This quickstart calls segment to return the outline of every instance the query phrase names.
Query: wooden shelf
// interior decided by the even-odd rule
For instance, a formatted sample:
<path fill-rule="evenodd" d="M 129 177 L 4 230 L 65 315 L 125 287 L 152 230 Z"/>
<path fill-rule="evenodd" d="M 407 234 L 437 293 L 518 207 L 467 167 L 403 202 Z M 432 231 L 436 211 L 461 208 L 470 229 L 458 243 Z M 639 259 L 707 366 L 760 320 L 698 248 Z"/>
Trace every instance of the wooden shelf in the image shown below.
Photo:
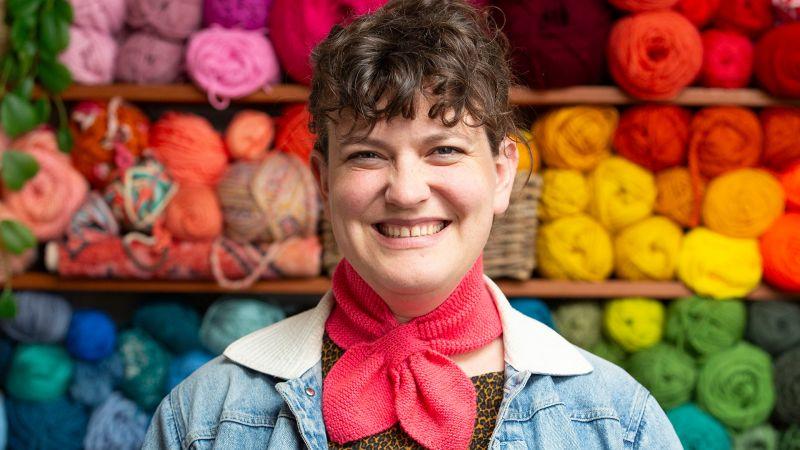
<path fill-rule="evenodd" d="M 89 86 L 73 85 L 62 94 L 64 100 L 72 101 L 89 100 L 107 100 L 117 95 L 133 102 L 179 103 L 200 104 L 208 102 L 207 95 L 192 84 L 158 85 L 112 84 L 108 85 Z M 510 94 L 512 103 L 525 106 L 583 104 L 610 105 L 621 105 L 642 103 L 643 101 L 629 96 L 617 87 L 609 86 L 578 86 L 561 89 L 543 90 L 533 90 L 521 87 L 512 88 Z M 758 89 L 729 89 L 689 87 L 668 103 L 689 106 L 724 105 L 737 105 L 749 107 L 760 107 L 774 105 L 800 105 L 800 99 L 785 99 L 773 97 Z M 290 84 L 275 85 L 270 92 L 258 92 L 242 98 L 234 99 L 236 104 L 259 104 L 304 102 L 308 99 L 309 90 L 306 86 Z"/>
<path fill-rule="evenodd" d="M 210 281 L 154 281 L 130 280 L 63 279 L 51 274 L 41 273 L 27 273 L 14 278 L 13 285 L 16 290 L 37 290 L 63 292 L 151 293 L 228 293 L 318 295 L 325 293 L 330 287 L 330 279 L 323 277 L 258 282 L 248 289 L 237 291 L 225 289 Z M 594 283 L 535 279 L 526 281 L 499 280 L 498 284 L 505 294 L 510 297 L 569 298 L 612 298 L 638 296 L 667 299 L 693 295 L 681 282 L 633 282 L 614 280 Z M 770 300 L 781 299 L 800 300 L 800 294 L 786 294 L 762 284 L 746 298 L 753 300 Z"/>

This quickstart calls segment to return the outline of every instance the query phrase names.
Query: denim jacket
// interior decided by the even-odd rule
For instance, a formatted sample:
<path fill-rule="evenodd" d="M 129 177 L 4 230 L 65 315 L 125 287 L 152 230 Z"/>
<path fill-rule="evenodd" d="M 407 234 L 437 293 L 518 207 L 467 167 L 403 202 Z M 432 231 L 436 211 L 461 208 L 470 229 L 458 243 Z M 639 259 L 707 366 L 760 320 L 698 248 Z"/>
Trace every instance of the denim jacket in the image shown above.
<path fill-rule="evenodd" d="M 303 449 L 322 450 L 328 448 L 321 406 L 321 353 L 324 325 L 333 305 L 330 291 L 315 308 L 248 335 L 230 345 L 222 355 L 205 365 L 173 390 L 159 405 L 147 434 L 143 449 Z M 504 394 L 490 445 L 491 449 L 683 449 L 666 415 L 648 391 L 620 368 L 572 345 L 546 326 L 515 311 L 491 279 L 484 278 L 496 302 L 502 321 L 506 363 Z"/>

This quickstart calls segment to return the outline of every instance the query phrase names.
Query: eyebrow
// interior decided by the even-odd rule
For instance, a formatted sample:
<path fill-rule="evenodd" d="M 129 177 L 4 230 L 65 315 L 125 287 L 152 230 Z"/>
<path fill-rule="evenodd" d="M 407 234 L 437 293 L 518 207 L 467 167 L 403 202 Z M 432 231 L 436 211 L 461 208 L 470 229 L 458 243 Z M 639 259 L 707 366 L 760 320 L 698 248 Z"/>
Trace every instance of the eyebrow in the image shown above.
<path fill-rule="evenodd" d="M 344 146 L 359 144 L 366 145 L 385 150 L 389 149 L 391 145 L 385 141 L 375 138 L 368 137 L 362 138 L 356 138 L 350 137 L 341 141 L 339 145 Z M 465 144 L 469 141 L 461 135 L 457 133 L 446 131 L 433 134 L 427 136 L 421 140 L 421 144 L 427 146 L 453 138 L 461 140 Z"/>

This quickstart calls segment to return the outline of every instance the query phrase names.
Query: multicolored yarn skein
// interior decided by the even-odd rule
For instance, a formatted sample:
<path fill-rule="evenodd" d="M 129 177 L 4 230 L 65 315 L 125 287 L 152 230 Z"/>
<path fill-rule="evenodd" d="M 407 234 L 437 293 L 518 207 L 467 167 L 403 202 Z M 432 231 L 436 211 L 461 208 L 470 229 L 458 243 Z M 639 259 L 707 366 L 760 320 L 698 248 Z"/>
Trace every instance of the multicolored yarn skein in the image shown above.
<path fill-rule="evenodd" d="M 104 197 L 114 218 L 122 224 L 125 229 L 149 232 L 153 226 L 160 222 L 164 211 L 177 192 L 177 186 L 167 175 L 164 167 L 156 161 L 147 158 L 143 163 L 127 168 L 121 175 L 120 179 L 109 185 L 105 192 Z"/>
<path fill-rule="evenodd" d="M 114 75 L 121 81 L 142 84 L 167 84 L 176 82 L 179 78 L 183 68 L 184 48 L 181 44 L 147 32 L 136 32 L 127 37 L 120 47 Z"/>

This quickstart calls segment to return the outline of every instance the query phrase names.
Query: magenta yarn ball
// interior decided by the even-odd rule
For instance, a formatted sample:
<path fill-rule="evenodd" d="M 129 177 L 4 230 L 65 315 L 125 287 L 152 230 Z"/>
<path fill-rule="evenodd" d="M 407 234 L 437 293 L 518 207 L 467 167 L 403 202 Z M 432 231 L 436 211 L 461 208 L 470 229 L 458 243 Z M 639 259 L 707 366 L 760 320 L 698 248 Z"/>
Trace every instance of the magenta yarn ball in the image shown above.
<path fill-rule="evenodd" d="M 69 0 L 73 8 L 74 16 L 73 25 L 83 28 L 87 28 L 109 34 L 113 34 L 121 30 L 124 24 L 126 15 L 126 0 Z"/>
<path fill-rule="evenodd" d="M 203 14 L 204 22 L 207 26 L 215 24 L 228 28 L 240 28 L 248 30 L 255 30 L 265 28 L 269 9 L 273 0 L 205 0 Z"/>
<path fill-rule="evenodd" d="M 147 84 L 167 84 L 175 82 L 179 77 L 182 71 L 183 55 L 184 46 L 179 43 L 161 38 L 155 35 L 145 32 L 139 32 L 128 37 L 120 48 L 116 69 L 116 76 L 119 80 L 130 83 Z"/>
<path fill-rule="evenodd" d="M 115 63 L 118 47 L 116 41 L 108 34 L 92 30 L 72 26 L 69 33 L 70 37 L 69 47 L 59 56 L 60 61 L 69 69 L 75 82 L 88 85 L 107 84 L 113 82 Z"/>
<path fill-rule="evenodd" d="M 184 39 L 189 37 L 191 33 L 199 29 L 202 22 L 203 0 L 128 0 L 127 17 L 127 23 L 133 28 L 153 31 L 162 37 L 170 39 Z"/>
<path fill-rule="evenodd" d="M 754 54 L 754 45 L 748 37 L 736 31 L 711 29 L 703 32 L 701 36 L 703 43 L 703 63 L 700 73 L 700 78 L 703 85 L 707 87 L 736 88 L 746 87 L 749 83 L 753 74 Z"/>

